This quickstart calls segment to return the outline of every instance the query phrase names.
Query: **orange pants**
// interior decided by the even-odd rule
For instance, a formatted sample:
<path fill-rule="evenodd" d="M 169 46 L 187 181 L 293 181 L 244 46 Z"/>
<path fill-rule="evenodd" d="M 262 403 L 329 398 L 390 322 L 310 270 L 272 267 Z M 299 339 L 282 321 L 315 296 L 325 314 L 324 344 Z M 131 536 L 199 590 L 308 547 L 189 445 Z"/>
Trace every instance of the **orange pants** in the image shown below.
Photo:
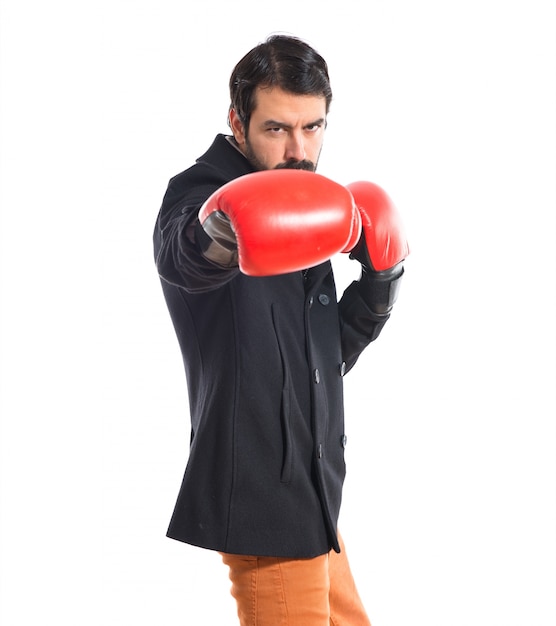
<path fill-rule="evenodd" d="M 339 537 L 341 553 L 333 552 L 312 559 L 292 559 L 238 555 L 222 553 L 223 563 L 229 566 L 229 573 L 232 583 L 231 592 L 237 603 L 240 626 L 371 626 L 355 585 L 341 537 Z"/>

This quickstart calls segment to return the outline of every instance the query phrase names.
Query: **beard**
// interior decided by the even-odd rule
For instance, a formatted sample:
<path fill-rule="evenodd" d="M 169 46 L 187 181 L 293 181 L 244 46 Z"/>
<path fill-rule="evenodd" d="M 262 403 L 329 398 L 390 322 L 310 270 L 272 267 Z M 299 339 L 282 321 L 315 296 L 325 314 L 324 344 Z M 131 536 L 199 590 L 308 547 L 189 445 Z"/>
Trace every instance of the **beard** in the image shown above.
<path fill-rule="evenodd" d="M 306 159 L 300 160 L 291 159 L 287 161 L 280 163 L 272 168 L 270 168 L 258 159 L 249 141 L 246 136 L 245 147 L 245 156 L 256 170 L 261 171 L 271 169 L 294 169 L 315 172 L 318 164 Z"/>
<path fill-rule="evenodd" d="M 303 160 L 296 160 L 292 159 L 285 162 L 279 164 L 274 167 L 274 169 L 293 169 L 309 171 L 314 172 L 316 169 L 316 165 L 311 161 L 305 159 Z"/>

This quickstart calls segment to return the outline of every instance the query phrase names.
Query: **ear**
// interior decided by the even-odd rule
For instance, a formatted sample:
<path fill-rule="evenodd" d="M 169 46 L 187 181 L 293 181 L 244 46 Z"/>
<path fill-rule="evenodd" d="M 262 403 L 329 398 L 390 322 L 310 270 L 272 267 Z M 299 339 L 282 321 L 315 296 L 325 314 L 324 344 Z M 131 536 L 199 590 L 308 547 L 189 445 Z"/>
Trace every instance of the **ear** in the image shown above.
<path fill-rule="evenodd" d="M 232 131 L 235 139 L 239 146 L 242 146 L 245 142 L 245 131 L 244 126 L 236 112 L 232 107 L 229 112 L 229 124 Z"/>

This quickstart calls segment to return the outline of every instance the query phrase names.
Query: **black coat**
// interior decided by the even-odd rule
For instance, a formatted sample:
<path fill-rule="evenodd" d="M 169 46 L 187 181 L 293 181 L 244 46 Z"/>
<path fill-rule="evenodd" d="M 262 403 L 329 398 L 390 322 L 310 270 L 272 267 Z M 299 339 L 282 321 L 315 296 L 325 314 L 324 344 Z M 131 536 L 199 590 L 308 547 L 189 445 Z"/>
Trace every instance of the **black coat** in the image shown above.
<path fill-rule="evenodd" d="M 312 557 L 339 548 L 336 533 L 345 470 L 344 457 L 345 443 L 342 376 L 351 368 L 366 345 L 377 337 L 387 318 L 374 316 L 361 299 L 362 282 L 353 281 L 338 304 L 330 261 L 303 271 L 271 277 L 248 277 L 235 268 L 221 268 L 201 255 L 194 236 L 198 208 L 213 191 L 232 179 L 253 171 L 247 160 L 221 134 L 195 165 L 170 180 L 154 231 L 155 258 L 164 293 L 183 356 L 189 395 L 191 436 L 187 466 L 167 536 L 202 547 L 231 553 L 299 558 Z"/>

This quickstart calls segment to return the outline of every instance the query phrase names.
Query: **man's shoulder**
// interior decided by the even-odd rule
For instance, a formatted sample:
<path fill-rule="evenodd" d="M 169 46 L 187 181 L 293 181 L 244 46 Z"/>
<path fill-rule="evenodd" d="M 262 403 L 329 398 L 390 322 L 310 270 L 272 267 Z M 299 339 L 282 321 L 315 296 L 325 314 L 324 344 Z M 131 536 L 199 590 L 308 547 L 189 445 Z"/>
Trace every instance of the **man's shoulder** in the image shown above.
<path fill-rule="evenodd" d="M 189 167 L 170 179 L 169 186 L 177 191 L 200 187 L 212 187 L 217 188 L 233 179 L 252 171 L 252 167 L 244 156 L 230 143 L 225 135 L 217 135 L 209 149 Z"/>

